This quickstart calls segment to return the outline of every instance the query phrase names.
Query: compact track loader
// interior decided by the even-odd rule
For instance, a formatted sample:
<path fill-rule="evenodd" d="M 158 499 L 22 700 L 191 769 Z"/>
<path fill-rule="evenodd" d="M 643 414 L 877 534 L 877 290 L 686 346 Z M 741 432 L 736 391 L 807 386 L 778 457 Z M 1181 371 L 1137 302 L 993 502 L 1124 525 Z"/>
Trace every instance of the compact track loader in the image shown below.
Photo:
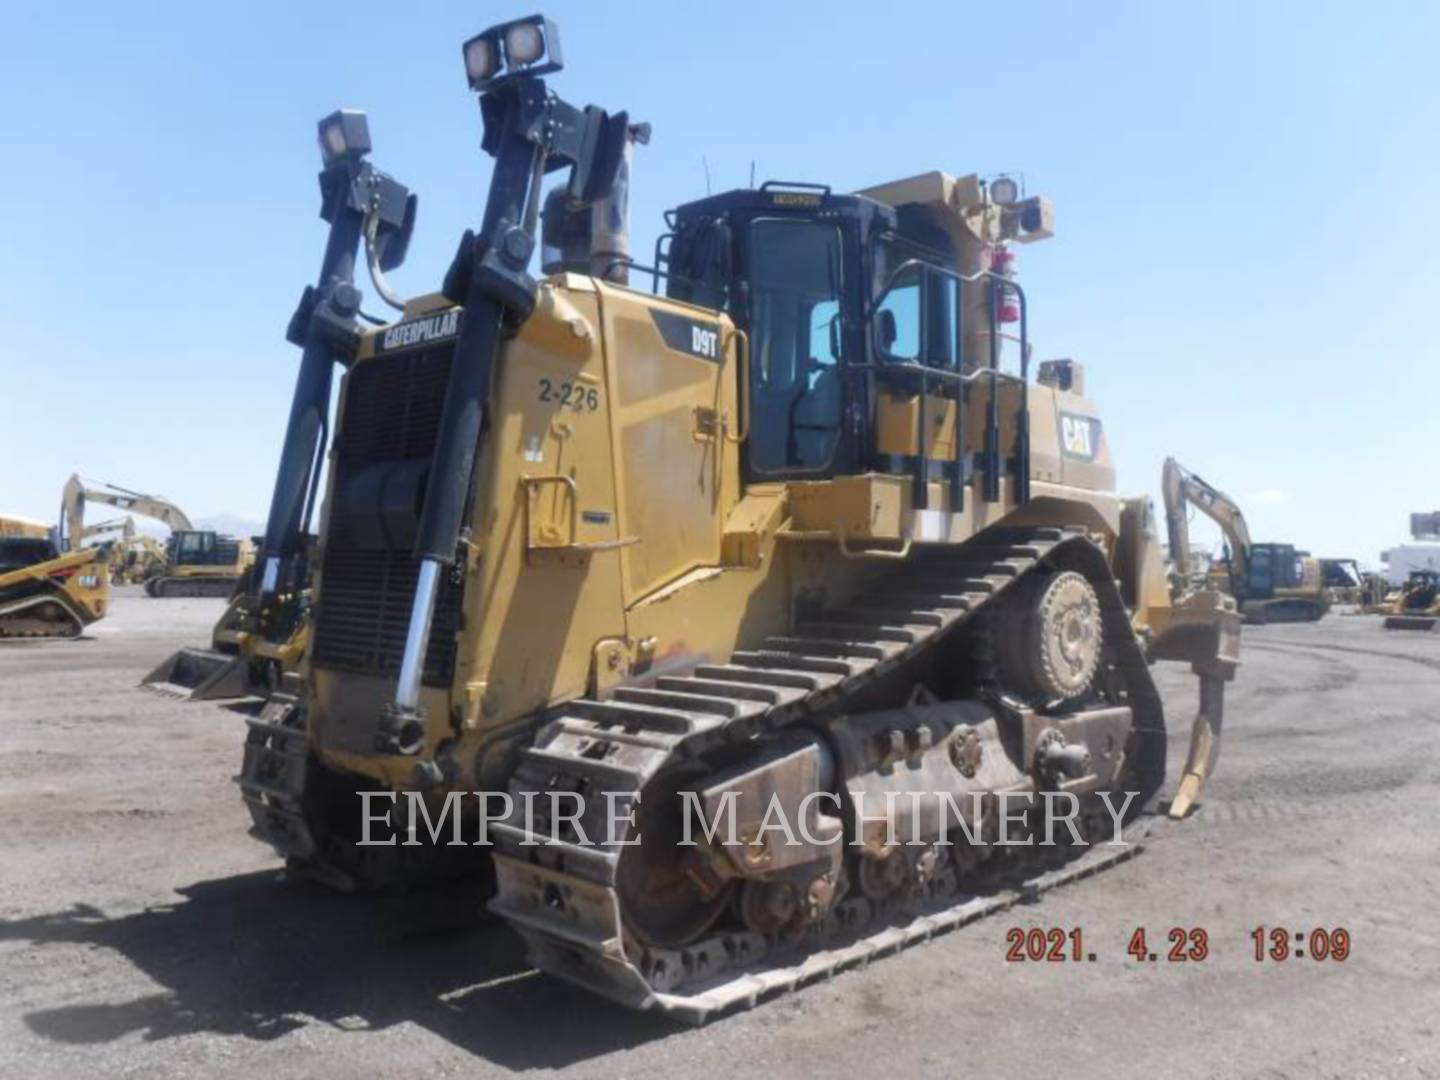
<path fill-rule="evenodd" d="M 652 292 L 630 287 L 625 197 L 633 151 L 649 132 L 623 114 L 567 105 L 541 79 L 561 66 L 556 28 L 539 16 L 491 28 L 463 47 L 494 167 L 481 227 L 465 234 L 440 293 L 400 302 L 386 282 L 414 228 L 414 195 L 371 165 L 364 114 L 342 110 L 320 123 L 322 215 L 331 228 L 319 280 L 302 296 L 288 335 L 303 351 L 253 598 L 258 611 L 306 581 L 307 530 L 319 510 L 306 671 L 289 677 L 251 725 L 239 781 L 258 835 L 301 871 L 348 888 L 400 886 L 493 868 L 492 909 L 523 935 L 538 966 L 618 1001 L 698 1020 L 929 937 L 997 906 L 1024 881 L 1037 889 L 1095 869 L 1124 849 L 1084 843 L 1108 837 L 1107 795 L 1134 820 L 1163 790 L 1168 729 L 1149 663 L 1185 660 L 1200 678 L 1200 707 L 1172 815 L 1190 808 L 1217 756 L 1225 684 L 1236 671 L 1240 620 L 1230 599 L 1206 591 L 1171 598 L 1149 501 L 1118 496 L 1106 427 L 1074 361 L 1031 362 L 1026 296 L 1014 274 L 1014 248 L 1051 235 L 1052 207 L 1007 179 L 930 173 L 844 195 L 819 184 L 774 183 L 710 196 L 675 208 Z M 993 847 L 1008 802 L 1034 831 L 1042 800 L 1073 797 L 1078 829 L 1059 846 Z M 361 240 L 378 293 L 402 312 L 381 328 L 362 325 L 354 269 Z M 418 802 L 442 835 L 400 825 Z M 446 840 L 486 822 L 489 847 Z M 770 828 L 774 812 L 800 828 L 793 844 Z M 336 372 L 342 379 L 332 444 L 327 411 Z M 315 499 L 316 463 L 329 452 L 324 499 Z M 564 170 L 565 180 L 544 198 L 543 177 Z M 540 239 L 545 277 L 529 272 Z"/>
<path fill-rule="evenodd" d="M 0 638 L 77 637 L 88 626 L 105 615 L 109 598 L 109 579 L 102 552 L 96 547 L 61 554 L 53 531 L 46 524 L 16 517 L 0 517 Z"/>

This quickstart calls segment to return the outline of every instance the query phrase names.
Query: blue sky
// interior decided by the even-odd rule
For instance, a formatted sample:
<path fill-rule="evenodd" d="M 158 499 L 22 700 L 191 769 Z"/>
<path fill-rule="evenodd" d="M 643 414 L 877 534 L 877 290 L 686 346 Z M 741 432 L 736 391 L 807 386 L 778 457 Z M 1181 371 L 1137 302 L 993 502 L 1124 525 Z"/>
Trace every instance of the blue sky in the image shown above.
<path fill-rule="evenodd" d="M 656 131 L 637 164 L 633 205 L 637 251 L 648 252 L 665 207 L 704 193 L 706 160 L 715 190 L 769 177 L 822 180 L 844 191 L 927 170 L 1017 172 L 1056 202 L 1057 238 L 1019 251 L 1038 355 L 1080 358 L 1103 413 L 1125 491 L 1155 490 L 1168 453 L 1241 499 L 1255 535 L 1368 561 L 1404 535 L 1409 511 L 1440 507 L 1433 422 L 1440 315 L 1440 234 L 1435 203 L 1440 82 L 1433 59 L 1440 6 L 1420 3 L 1092 3 L 778 4 L 548 4 L 563 33 L 567 69 L 554 84 L 570 101 L 628 110 Z M 7 451 L 0 460 L 0 509 L 51 519 L 71 471 L 169 495 L 193 513 L 264 518 L 298 354 L 283 341 L 284 324 L 321 254 L 313 122 L 341 104 L 369 111 L 377 163 L 421 194 L 418 233 L 396 286 L 412 294 L 435 287 L 463 228 L 479 220 L 488 173 L 475 100 L 465 87 L 458 46 L 479 28 L 532 9 L 478 4 L 77 4 L 8 4 L 0 15 L 0 205 L 7 235 L 0 267 L 0 368 Z"/>

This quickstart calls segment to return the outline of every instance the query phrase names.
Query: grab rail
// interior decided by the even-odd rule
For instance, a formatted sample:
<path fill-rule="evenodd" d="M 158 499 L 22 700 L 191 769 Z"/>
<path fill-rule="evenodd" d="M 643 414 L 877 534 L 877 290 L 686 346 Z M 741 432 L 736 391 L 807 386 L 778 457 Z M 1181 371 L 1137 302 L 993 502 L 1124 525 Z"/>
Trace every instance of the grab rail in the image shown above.
<path fill-rule="evenodd" d="M 851 366 L 851 370 L 870 370 L 879 375 L 906 373 L 920 378 L 920 393 L 913 486 L 914 505 L 919 509 L 928 507 L 928 458 L 926 450 L 927 402 L 931 380 L 961 388 L 957 394 L 953 470 L 951 480 L 952 510 L 964 509 L 964 386 L 984 376 L 988 388 L 981 467 L 985 474 L 984 500 L 992 503 L 999 500 L 1001 461 L 999 445 L 999 382 L 1008 381 L 1020 384 L 1020 397 L 1014 449 L 1016 503 L 1023 504 L 1030 498 L 1028 396 L 1030 349 L 1028 339 L 1028 303 L 1023 288 L 1011 279 L 986 268 L 967 275 L 914 257 L 901 262 L 888 275 L 865 317 L 875 346 L 875 314 L 902 274 L 919 271 L 919 317 L 921 350 L 928 334 L 926 283 L 932 276 L 955 281 L 959 287 L 955 332 L 956 342 L 964 342 L 964 287 L 988 280 L 990 284 L 988 311 L 989 364 L 970 373 L 933 368 L 921 362 L 881 362 Z M 1000 371 L 999 305 L 1004 290 L 1011 290 L 1018 300 L 1020 376 Z M 956 356 L 956 365 L 964 364 L 964 357 Z"/>

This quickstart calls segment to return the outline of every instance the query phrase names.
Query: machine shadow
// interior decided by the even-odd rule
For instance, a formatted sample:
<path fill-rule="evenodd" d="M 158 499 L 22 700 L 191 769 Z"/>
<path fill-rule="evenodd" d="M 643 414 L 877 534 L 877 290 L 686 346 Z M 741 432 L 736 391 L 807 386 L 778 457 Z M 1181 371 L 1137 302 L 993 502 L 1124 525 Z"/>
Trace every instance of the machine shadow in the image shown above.
<path fill-rule="evenodd" d="M 376 1031 L 404 1021 L 421 1025 L 467 1052 L 513 1069 L 554 1068 L 664 1036 L 679 1029 L 671 1020 L 622 1008 L 530 969 L 518 936 L 480 917 L 480 899 L 471 888 L 392 898 L 343 896 L 310 884 L 283 885 L 273 871 L 196 883 L 181 891 L 184 901 L 116 918 L 83 903 L 58 912 L 0 923 L 0 943 L 102 947 L 121 954 L 165 990 L 118 1004 L 103 1000 L 30 1012 L 22 1021 L 43 1038 L 70 1044 L 104 1043 L 139 1031 L 147 1041 L 204 1032 L 266 1041 L 316 1022 L 343 1031 Z"/>

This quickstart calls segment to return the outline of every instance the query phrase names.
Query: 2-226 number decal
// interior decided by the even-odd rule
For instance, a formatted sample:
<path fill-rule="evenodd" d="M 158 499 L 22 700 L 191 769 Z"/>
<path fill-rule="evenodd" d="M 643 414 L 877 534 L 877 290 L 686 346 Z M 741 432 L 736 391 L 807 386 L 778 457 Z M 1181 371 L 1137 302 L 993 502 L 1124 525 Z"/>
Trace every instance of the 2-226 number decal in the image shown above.
<path fill-rule="evenodd" d="M 547 403 L 554 403 L 563 408 L 570 408 L 577 412 L 593 412 L 599 408 L 599 389 L 563 381 L 557 385 L 547 378 L 539 379 L 538 400 Z"/>

